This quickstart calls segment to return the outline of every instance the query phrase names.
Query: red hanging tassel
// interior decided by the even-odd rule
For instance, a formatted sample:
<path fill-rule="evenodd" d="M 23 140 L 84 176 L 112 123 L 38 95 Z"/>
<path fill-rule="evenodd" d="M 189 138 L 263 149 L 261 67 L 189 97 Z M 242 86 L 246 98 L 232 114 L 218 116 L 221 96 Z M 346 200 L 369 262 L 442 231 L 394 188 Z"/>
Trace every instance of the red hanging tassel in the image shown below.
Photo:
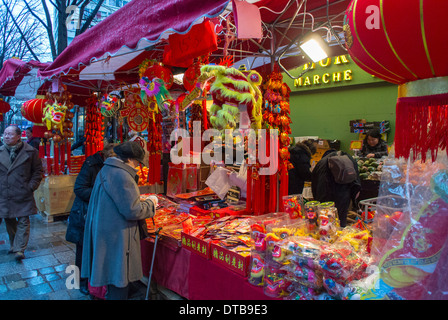
<path fill-rule="evenodd" d="M 269 177 L 270 183 L 270 187 L 269 206 L 269 210 L 271 213 L 276 211 L 277 195 L 277 174 L 274 174 Z"/>
<path fill-rule="evenodd" d="M 260 205 L 259 210 L 260 214 L 264 214 L 266 209 L 266 203 L 265 199 L 266 193 L 266 186 L 265 188 L 266 177 L 265 175 L 261 175 L 259 181 L 260 179 Z"/>
<path fill-rule="evenodd" d="M 249 164 L 247 167 L 247 180 L 246 199 L 246 210 L 249 214 L 252 213 L 252 168 Z"/>
<path fill-rule="evenodd" d="M 53 160 L 54 164 L 54 173 L 55 175 L 59 175 L 59 147 L 57 143 L 55 143 L 54 146 L 53 154 L 54 154 Z"/>
<path fill-rule="evenodd" d="M 400 157 L 409 158 L 411 150 L 415 159 L 419 154 L 424 162 L 429 151 L 433 162 L 435 161 L 439 148 L 446 149 L 448 141 L 448 94 L 440 94 L 438 95 L 415 97 L 402 97 L 397 100 L 396 111 L 396 126 L 394 142 L 395 144 L 395 157 Z"/>
<path fill-rule="evenodd" d="M 67 165 L 69 169 L 69 173 L 71 170 L 71 143 L 69 140 L 67 143 Z"/>

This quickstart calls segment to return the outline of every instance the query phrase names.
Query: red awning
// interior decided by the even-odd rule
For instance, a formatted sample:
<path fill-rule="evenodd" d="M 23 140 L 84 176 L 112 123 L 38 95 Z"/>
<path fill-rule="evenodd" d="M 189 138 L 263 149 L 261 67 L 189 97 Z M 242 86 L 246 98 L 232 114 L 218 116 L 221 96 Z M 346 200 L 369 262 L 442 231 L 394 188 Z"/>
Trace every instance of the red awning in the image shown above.
<path fill-rule="evenodd" d="M 148 58 L 162 61 L 164 50 L 168 43 L 169 36 L 175 33 L 185 34 L 195 25 L 209 18 L 215 25 L 215 31 L 218 35 L 218 49 L 211 54 L 209 63 L 216 63 L 225 55 L 233 57 L 234 67 L 244 64 L 250 69 L 255 69 L 263 75 L 271 72 L 271 61 L 277 61 L 283 52 L 281 63 L 289 70 L 309 61 L 299 51 L 295 44 L 300 37 L 311 31 L 318 32 L 321 36 L 331 38 L 330 25 L 333 32 L 341 33 L 344 15 L 350 0 L 253 0 L 249 1 L 259 8 L 264 36 L 260 39 L 237 39 L 236 28 L 231 1 L 225 0 L 134 0 L 95 26 L 75 38 L 47 69 L 39 71 L 39 76 L 48 80 L 61 79 L 70 92 L 79 96 L 79 104 L 94 91 L 111 91 L 127 84 L 137 83 L 139 79 L 138 72 L 139 63 Z M 330 42 L 332 50 L 331 56 L 345 53 L 333 37 Z"/>
<path fill-rule="evenodd" d="M 105 59 L 109 56 L 116 56 L 138 50 L 142 52 L 158 42 L 170 33 L 186 33 L 193 23 L 197 22 L 204 17 L 213 17 L 218 15 L 227 7 L 228 0 L 133 0 L 101 22 L 75 38 L 70 44 L 55 60 L 48 68 L 39 72 L 40 77 L 49 79 L 55 76 L 68 74 L 72 70 L 81 71 L 82 67 L 89 65 L 94 61 L 101 59 Z"/>
<path fill-rule="evenodd" d="M 12 59 L 5 60 L 2 67 L 0 70 L 0 94 L 7 96 L 15 96 L 19 99 L 30 99 L 34 97 L 43 83 L 43 81 L 37 77 L 37 71 L 45 68 L 49 66 L 49 63 L 43 63 L 36 61 L 30 61 L 26 62 L 19 59 Z"/>

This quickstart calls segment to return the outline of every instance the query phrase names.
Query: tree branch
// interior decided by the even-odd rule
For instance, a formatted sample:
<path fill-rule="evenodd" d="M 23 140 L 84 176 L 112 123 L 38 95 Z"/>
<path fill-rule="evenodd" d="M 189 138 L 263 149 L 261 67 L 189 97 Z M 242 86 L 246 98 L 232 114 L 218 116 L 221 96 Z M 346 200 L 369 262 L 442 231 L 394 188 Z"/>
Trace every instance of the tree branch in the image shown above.
<path fill-rule="evenodd" d="M 12 19 L 14 24 L 18 30 L 24 42 L 30 53 L 31 53 L 35 60 L 40 61 L 30 46 L 30 45 L 27 40 L 20 27 L 17 23 L 14 17 L 11 12 L 9 7 L 5 2 L 5 0 L 2 0 L 3 3 Z"/>

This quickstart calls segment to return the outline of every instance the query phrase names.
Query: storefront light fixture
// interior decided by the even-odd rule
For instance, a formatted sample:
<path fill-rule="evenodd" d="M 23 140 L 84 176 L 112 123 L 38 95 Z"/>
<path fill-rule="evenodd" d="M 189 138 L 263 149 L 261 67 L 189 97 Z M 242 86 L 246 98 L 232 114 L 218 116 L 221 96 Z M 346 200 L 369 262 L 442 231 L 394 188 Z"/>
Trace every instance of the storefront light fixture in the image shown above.
<path fill-rule="evenodd" d="M 328 46 L 322 38 L 317 34 L 311 34 L 311 36 L 305 38 L 303 42 L 299 45 L 301 49 L 313 62 L 317 62 L 328 57 Z"/>

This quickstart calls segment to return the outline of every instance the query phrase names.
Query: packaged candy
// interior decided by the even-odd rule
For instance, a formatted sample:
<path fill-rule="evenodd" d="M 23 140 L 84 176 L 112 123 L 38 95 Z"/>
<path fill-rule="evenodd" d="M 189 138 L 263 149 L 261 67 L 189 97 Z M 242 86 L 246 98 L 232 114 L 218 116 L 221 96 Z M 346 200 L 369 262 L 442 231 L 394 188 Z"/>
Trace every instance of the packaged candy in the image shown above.
<path fill-rule="evenodd" d="M 287 255 L 286 259 L 287 259 L 299 265 L 300 266 L 309 268 L 313 270 L 317 269 L 319 266 L 319 259 L 321 255 L 321 251 L 328 245 L 324 242 L 310 237 L 289 237 L 284 241 L 283 246 L 286 251 Z"/>
<path fill-rule="evenodd" d="M 277 245 L 278 243 L 287 238 L 293 236 L 305 236 L 307 231 L 306 224 L 305 220 L 299 219 L 301 220 L 284 220 L 267 226 L 266 243 L 266 252 L 268 260 L 277 262 L 282 263 L 281 260 L 285 258 L 283 245 Z"/>
<path fill-rule="evenodd" d="M 249 220 L 250 224 L 251 235 L 254 241 L 257 235 L 257 234 L 261 233 L 266 234 L 267 231 L 266 228 L 268 225 L 277 223 L 284 220 L 288 220 L 289 219 L 289 215 L 285 212 L 274 212 L 276 213 L 271 213 L 263 215 L 251 217 Z"/>
<path fill-rule="evenodd" d="M 283 203 L 285 210 L 289 215 L 291 219 L 304 218 L 303 207 L 303 198 L 301 194 L 297 194 L 293 195 L 283 196 Z"/>
<path fill-rule="evenodd" d="M 350 244 L 346 242 L 335 242 L 334 244 L 322 250 L 319 260 L 319 264 L 325 276 L 341 282 L 345 282 L 360 279 L 367 275 L 365 272 L 368 266 L 368 260 L 360 254 L 358 254 Z"/>
<path fill-rule="evenodd" d="M 337 231 L 339 228 L 339 222 L 337 216 L 337 208 L 335 207 L 333 202 L 327 202 L 321 203 L 318 207 L 318 214 L 319 236 L 320 240 L 328 241 L 329 242 L 333 242 L 337 235 Z"/>
<path fill-rule="evenodd" d="M 310 201 L 304 204 L 305 211 L 305 218 L 308 224 L 308 231 L 313 233 L 317 231 L 318 221 L 318 210 L 320 202 L 318 201 Z"/>
<path fill-rule="evenodd" d="M 257 251 L 251 251 L 251 256 L 250 269 L 248 278 L 248 282 L 256 286 L 264 286 L 265 264 L 265 255 Z"/>
<path fill-rule="evenodd" d="M 287 272 L 274 265 L 267 263 L 265 267 L 265 279 L 264 292 L 267 296 L 275 298 L 280 298 L 288 295 L 287 289 L 290 284 L 286 278 Z"/>
<path fill-rule="evenodd" d="M 306 287 L 311 288 L 318 289 L 322 287 L 322 272 L 318 269 L 313 270 L 309 268 L 300 266 L 294 263 L 291 263 L 281 268 L 288 272 L 287 278 L 292 282 L 296 282 Z"/>

